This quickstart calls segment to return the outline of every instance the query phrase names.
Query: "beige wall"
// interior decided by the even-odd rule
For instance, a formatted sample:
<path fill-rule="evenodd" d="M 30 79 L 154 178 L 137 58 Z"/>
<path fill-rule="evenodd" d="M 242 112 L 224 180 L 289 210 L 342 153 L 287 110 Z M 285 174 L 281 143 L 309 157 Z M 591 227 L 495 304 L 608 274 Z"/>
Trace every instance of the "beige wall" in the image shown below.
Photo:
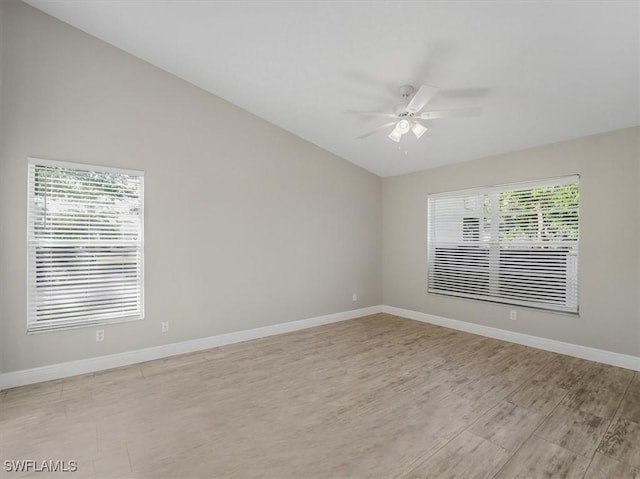
<path fill-rule="evenodd" d="M 640 355 L 639 282 L 639 161 L 638 128 L 632 128 L 422 172 L 383 179 L 383 298 L 384 304 L 445 317 L 626 354 Z M 427 194 L 446 191 L 553 177 L 578 173 L 581 187 L 579 279 L 580 317 L 518 308 L 518 321 L 508 320 L 509 307 L 427 293 L 426 272 Z"/>
<path fill-rule="evenodd" d="M 274 324 L 380 304 L 381 180 L 376 176 L 179 79 L 21 3 L 10 1 L 3 3 L 5 17 L 2 104 L 4 135 L 0 157 L 0 310 L 5 372 Z M 27 156 L 145 170 L 145 264 L 146 320 L 106 326 L 104 343 L 95 343 L 95 327 L 27 336 L 25 309 Z M 160 335 L 160 322 L 170 320 L 170 334 Z M 358 302 L 352 302 L 352 292 L 358 292 Z"/>

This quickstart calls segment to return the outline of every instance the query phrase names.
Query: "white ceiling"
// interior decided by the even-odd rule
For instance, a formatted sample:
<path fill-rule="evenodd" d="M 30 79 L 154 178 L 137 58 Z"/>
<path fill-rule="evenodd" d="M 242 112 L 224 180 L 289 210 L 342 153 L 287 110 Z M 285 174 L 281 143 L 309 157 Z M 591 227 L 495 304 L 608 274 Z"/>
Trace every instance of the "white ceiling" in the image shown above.
<path fill-rule="evenodd" d="M 640 3 L 636 1 L 404 1 L 338 1 L 26 0 L 31 5 L 221 97 L 317 145 L 383 177 L 406 173 L 640 124 Z M 427 109 L 482 106 L 480 117 L 433 120 L 431 130 L 420 140 L 406 134 L 400 147 L 381 133 L 360 141 L 354 138 L 389 120 L 356 116 L 346 110 L 388 111 L 398 100 L 396 88 L 404 83 L 418 86 L 425 83 L 443 88 Z"/>

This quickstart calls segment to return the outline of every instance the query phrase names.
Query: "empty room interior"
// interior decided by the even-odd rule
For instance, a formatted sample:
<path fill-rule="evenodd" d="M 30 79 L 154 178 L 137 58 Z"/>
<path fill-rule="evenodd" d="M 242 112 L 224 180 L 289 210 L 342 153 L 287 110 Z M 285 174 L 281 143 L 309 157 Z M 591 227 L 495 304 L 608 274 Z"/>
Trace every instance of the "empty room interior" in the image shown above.
<path fill-rule="evenodd" d="M 640 479 L 640 2 L 635 0 L 586 1 L 426 1 L 0 0 L 0 477 L 317 479 L 519 478 Z"/>

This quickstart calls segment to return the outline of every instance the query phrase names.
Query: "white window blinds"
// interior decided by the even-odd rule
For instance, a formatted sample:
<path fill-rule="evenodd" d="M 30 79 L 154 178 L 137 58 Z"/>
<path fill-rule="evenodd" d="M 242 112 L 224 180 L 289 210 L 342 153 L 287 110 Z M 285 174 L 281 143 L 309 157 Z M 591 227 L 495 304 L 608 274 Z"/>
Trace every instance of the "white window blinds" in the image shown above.
<path fill-rule="evenodd" d="M 106 168 L 36 159 L 29 159 L 28 186 L 28 330 L 33 331 L 132 319 L 141 319 L 143 315 L 143 177 L 142 172 Z"/>
<path fill-rule="evenodd" d="M 550 180 L 428 195 L 428 292 L 574 313 L 578 313 L 579 184 L 578 175 Z"/>

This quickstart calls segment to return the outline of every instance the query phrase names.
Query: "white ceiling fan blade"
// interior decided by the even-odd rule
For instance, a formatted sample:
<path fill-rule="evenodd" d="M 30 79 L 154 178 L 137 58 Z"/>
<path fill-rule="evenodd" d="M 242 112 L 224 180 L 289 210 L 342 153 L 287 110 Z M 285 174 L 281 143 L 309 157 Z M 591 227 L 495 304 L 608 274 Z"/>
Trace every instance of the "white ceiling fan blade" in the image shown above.
<path fill-rule="evenodd" d="M 469 107 L 467 108 L 463 108 L 447 110 L 435 111 L 430 111 L 424 112 L 416 116 L 416 118 L 427 120 L 442 118 L 465 117 L 478 115 L 481 111 L 481 107 Z"/>
<path fill-rule="evenodd" d="M 439 89 L 435 87 L 427 85 L 422 85 L 418 91 L 410 102 L 407 107 L 407 112 L 411 113 L 415 113 L 421 110 L 433 96 L 437 93 Z"/>
<path fill-rule="evenodd" d="M 362 115 L 379 117 L 392 118 L 398 118 L 398 115 L 391 113 L 373 112 L 363 111 L 351 110 L 347 110 L 347 113 Z"/>
<path fill-rule="evenodd" d="M 394 121 L 383 125 L 377 128 L 370 132 L 365 134 L 358 137 L 355 138 L 357 139 L 363 139 L 373 135 L 385 129 L 390 127 L 396 125 L 397 122 Z"/>

